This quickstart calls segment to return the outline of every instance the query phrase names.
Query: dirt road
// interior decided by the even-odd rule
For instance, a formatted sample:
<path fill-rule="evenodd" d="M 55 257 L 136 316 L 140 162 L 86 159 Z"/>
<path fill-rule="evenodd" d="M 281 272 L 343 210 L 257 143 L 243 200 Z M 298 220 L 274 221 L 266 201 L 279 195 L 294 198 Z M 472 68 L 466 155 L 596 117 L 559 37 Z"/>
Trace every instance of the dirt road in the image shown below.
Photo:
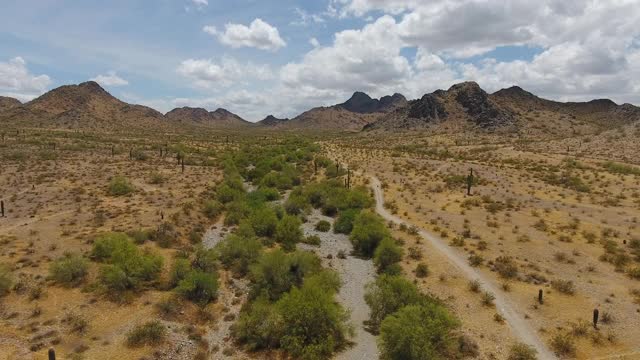
<path fill-rule="evenodd" d="M 426 231 L 419 229 L 419 235 L 428 241 L 439 251 L 449 259 L 465 276 L 471 280 L 478 280 L 483 289 L 491 293 L 495 296 L 495 302 L 496 310 L 503 316 L 515 335 L 523 342 L 535 348 L 538 353 L 538 358 L 542 360 L 558 359 L 546 346 L 524 318 L 524 315 L 517 312 L 509 301 L 486 276 L 469 265 L 465 257 L 455 251 L 442 239 Z M 384 199 L 383 192 L 380 180 L 375 177 L 371 177 L 371 183 L 375 196 L 377 213 L 387 220 L 399 224 L 412 225 L 392 214 L 384 208 Z"/>

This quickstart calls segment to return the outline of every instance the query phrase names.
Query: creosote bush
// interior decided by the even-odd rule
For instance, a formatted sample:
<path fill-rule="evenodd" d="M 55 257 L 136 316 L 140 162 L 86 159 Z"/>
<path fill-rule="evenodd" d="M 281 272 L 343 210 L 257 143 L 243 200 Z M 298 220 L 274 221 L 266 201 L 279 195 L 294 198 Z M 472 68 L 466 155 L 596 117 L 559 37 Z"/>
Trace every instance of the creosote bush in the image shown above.
<path fill-rule="evenodd" d="M 328 221 L 324 220 L 320 220 L 315 226 L 315 230 L 322 232 L 327 232 L 331 229 L 331 225 Z"/>
<path fill-rule="evenodd" d="M 77 254 L 69 253 L 65 253 L 64 256 L 53 262 L 50 266 L 49 272 L 52 279 L 59 284 L 70 287 L 79 285 L 86 277 L 88 269 L 88 261 L 83 257 Z"/>
<path fill-rule="evenodd" d="M 522 343 L 517 343 L 510 347 L 509 354 L 507 360 L 537 360 L 537 351 L 532 347 L 526 344 Z"/>
<path fill-rule="evenodd" d="M 203 306 L 216 299 L 218 292 L 218 279 L 217 274 L 195 270 L 188 273 L 185 278 L 179 281 L 176 291 L 185 298 Z"/>
<path fill-rule="evenodd" d="M 162 269 L 164 259 L 160 256 L 146 251 L 142 253 L 126 234 L 122 233 L 106 233 L 98 237 L 94 242 L 91 257 L 96 260 L 105 264 L 101 269 L 100 280 L 102 284 L 109 292 L 116 293 L 128 290 L 137 290 L 143 285 L 157 280 Z"/>
<path fill-rule="evenodd" d="M 167 329 L 160 321 L 149 321 L 147 323 L 137 326 L 127 333 L 127 345 L 131 347 L 137 347 L 145 345 L 157 345 L 163 342 L 167 334 Z"/>
<path fill-rule="evenodd" d="M 128 179 L 122 176 L 115 176 L 110 180 L 108 187 L 108 193 L 113 196 L 121 196 L 129 194 L 135 191 L 134 186 L 130 183 Z"/>

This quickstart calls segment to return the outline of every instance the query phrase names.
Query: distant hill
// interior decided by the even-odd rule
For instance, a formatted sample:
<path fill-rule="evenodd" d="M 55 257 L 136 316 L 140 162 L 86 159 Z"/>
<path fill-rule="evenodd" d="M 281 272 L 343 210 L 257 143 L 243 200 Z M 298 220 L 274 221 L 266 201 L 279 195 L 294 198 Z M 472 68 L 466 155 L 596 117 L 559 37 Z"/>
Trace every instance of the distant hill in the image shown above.
<path fill-rule="evenodd" d="M 264 119 L 257 122 L 256 124 L 261 126 L 272 127 L 280 125 L 285 123 L 289 121 L 291 119 L 286 118 L 282 119 L 280 118 L 276 118 L 276 117 L 272 115 L 268 115 L 268 116 L 264 118 Z"/>
<path fill-rule="evenodd" d="M 19 106 L 23 105 L 22 104 L 19 100 L 9 97 L 0 96 L 0 112 Z"/>
<path fill-rule="evenodd" d="M 121 101 L 111 95 L 95 82 L 90 81 L 76 85 L 67 85 L 56 88 L 33 100 L 20 106 L 13 107 L 0 113 L 0 119 L 8 123 L 15 123 L 23 126 L 114 131 L 126 129 L 160 129 L 165 127 L 164 116 L 159 112 L 151 108 L 139 105 L 132 105 Z"/>
<path fill-rule="evenodd" d="M 349 111 L 362 114 L 379 113 L 389 112 L 395 108 L 405 106 L 407 102 L 406 98 L 402 95 L 397 93 L 391 96 L 385 96 L 380 99 L 373 99 L 365 93 L 361 92 L 355 92 L 350 99 L 343 103 L 336 106 L 341 107 Z"/>
<path fill-rule="evenodd" d="M 365 126 L 375 121 L 381 116 L 400 107 L 406 106 L 407 102 L 406 98 L 400 94 L 395 94 L 391 96 L 386 96 L 379 99 L 374 99 L 362 92 L 355 92 L 350 99 L 343 103 L 327 107 L 317 107 L 307 111 L 286 122 L 275 122 L 271 126 L 277 129 L 330 131 L 334 132 L 345 131 L 352 132 L 359 131 Z"/>
<path fill-rule="evenodd" d="M 239 116 L 224 109 L 220 108 L 214 111 L 208 111 L 202 108 L 183 107 L 181 108 L 176 108 L 165 114 L 165 118 L 170 122 L 176 124 L 203 126 L 213 128 L 237 128 L 251 126 L 256 125 L 243 119 Z"/>
<path fill-rule="evenodd" d="M 473 81 L 454 85 L 446 91 L 438 90 L 419 99 L 407 102 L 406 106 L 397 108 L 364 127 L 365 131 L 390 131 L 415 130 L 431 128 L 446 128 L 454 131 L 475 129 L 485 131 L 515 132 L 525 134 L 552 134 L 591 133 L 640 120 L 640 108 L 629 104 L 619 105 L 608 99 L 593 100 L 588 102 L 571 102 L 563 103 L 540 98 L 516 86 L 489 94 Z"/>
<path fill-rule="evenodd" d="M 640 121 L 640 108 L 630 104 L 619 105 L 608 99 L 598 99 L 586 102 L 559 102 L 541 98 L 519 87 L 515 86 L 489 94 L 473 81 L 456 84 L 445 90 L 438 90 L 409 102 L 401 93 L 375 99 L 362 92 L 355 92 L 345 103 L 311 109 L 291 119 L 280 119 L 271 115 L 254 124 L 224 109 L 211 111 L 201 108 L 184 107 L 173 109 L 164 115 L 146 106 L 130 104 L 117 99 L 95 82 L 90 81 L 76 85 L 67 85 L 56 88 L 25 104 L 13 98 L 0 97 L 0 123 L 4 126 L 18 126 L 109 131 L 113 132 L 134 130 L 183 131 L 193 128 L 219 129 L 223 130 L 257 128 L 270 130 L 343 132 L 376 131 L 415 131 L 432 129 L 445 132 L 476 131 L 511 133 L 527 136 L 548 135 L 558 136 L 595 134 Z"/>

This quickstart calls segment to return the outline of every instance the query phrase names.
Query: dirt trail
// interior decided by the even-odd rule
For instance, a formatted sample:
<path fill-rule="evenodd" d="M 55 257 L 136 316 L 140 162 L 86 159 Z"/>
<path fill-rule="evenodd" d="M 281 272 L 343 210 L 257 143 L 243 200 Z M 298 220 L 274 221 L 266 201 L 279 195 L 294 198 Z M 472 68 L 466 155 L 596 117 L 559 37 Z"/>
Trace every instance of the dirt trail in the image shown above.
<path fill-rule="evenodd" d="M 535 348 L 538 353 L 538 358 L 542 360 L 553 359 L 557 359 L 555 355 L 549 350 L 536 333 L 525 320 L 523 315 L 517 312 L 508 300 L 486 276 L 469 265 L 464 257 L 452 250 L 444 240 L 426 231 L 419 229 L 420 236 L 431 243 L 434 247 L 448 258 L 450 262 L 460 269 L 464 275 L 471 280 L 478 280 L 483 288 L 495 296 L 495 303 L 496 309 L 505 319 L 510 326 L 514 334 L 523 342 Z M 380 180 L 375 177 L 371 177 L 371 182 L 375 197 L 376 203 L 376 210 L 381 216 L 387 220 L 397 224 L 401 224 L 412 225 L 392 214 L 384 208 L 384 198 Z"/>

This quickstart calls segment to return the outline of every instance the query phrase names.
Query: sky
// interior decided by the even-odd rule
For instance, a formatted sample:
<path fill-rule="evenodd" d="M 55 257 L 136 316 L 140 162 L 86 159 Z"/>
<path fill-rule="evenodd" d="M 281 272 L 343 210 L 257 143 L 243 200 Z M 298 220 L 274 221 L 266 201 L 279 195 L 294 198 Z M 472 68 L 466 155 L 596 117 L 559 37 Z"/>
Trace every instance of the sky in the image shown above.
<path fill-rule="evenodd" d="M 163 112 L 182 106 L 204 107 L 210 110 L 223 107 L 253 122 L 270 115 L 292 117 L 311 108 L 344 102 L 354 91 L 364 91 L 374 98 L 399 92 L 411 100 L 462 81 L 477 81 L 488 93 L 514 85 L 546 98 L 563 101 L 580 101 L 606 97 L 618 102 L 640 104 L 640 0 L 510 0 L 108 0 L 0 0 L 0 94 L 28 101 L 56 87 L 93 80 L 124 101 L 146 105 Z"/>

